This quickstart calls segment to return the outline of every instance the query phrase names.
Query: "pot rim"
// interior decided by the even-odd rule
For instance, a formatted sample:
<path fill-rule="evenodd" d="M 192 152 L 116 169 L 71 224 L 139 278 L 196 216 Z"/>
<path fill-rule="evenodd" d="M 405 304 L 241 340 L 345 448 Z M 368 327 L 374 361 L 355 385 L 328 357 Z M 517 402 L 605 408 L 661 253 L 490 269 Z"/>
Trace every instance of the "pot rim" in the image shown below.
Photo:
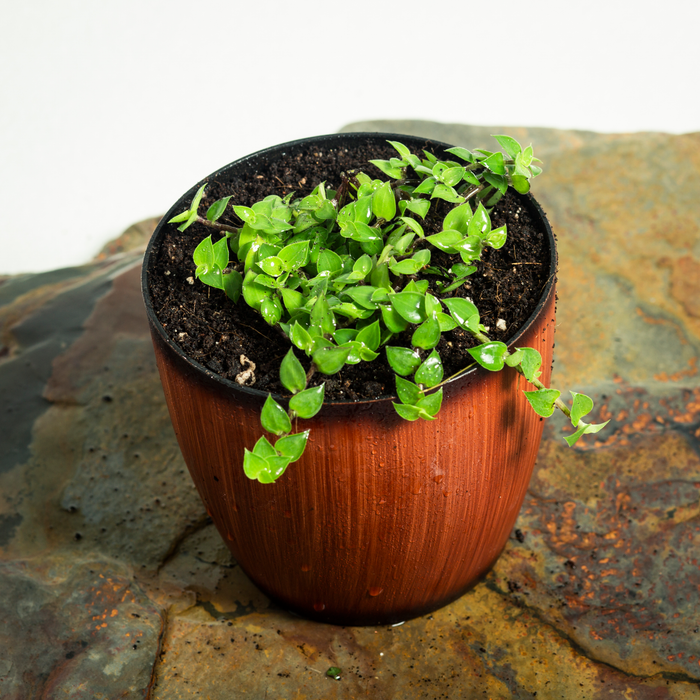
<path fill-rule="evenodd" d="M 170 349 L 195 372 L 204 375 L 221 386 L 263 401 L 270 392 L 240 385 L 217 374 L 187 355 L 167 334 L 156 314 L 150 292 L 148 281 L 151 256 L 160 243 L 161 234 L 170 218 L 178 213 L 183 201 L 191 198 L 201 185 L 234 169 L 238 170 L 278 152 L 304 145 L 333 140 L 348 141 L 374 139 L 378 141 L 396 140 L 411 141 L 413 146 L 422 143 L 424 147 L 448 149 L 453 145 L 429 138 L 405 134 L 382 132 L 349 132 L 323 135 L 293 140 L 265 148 L 237 159 L 206 176 L 181 196 L 160 219 L 148 243 L 142 264 L 141 279 L 142 293 L 150 326 Z M 550 252 L 548 280 L 532 313 L 518 331 L 505 342 L 511 348 L 533 324 L 552 293 L 556 281 L 557 255 L 555 238 L 548 220 L 540 205 L 530 192 L 525 197 L 529 200 L 544 225 Z M 374 399 L 325 401 L 326 406 L 366 405 L 395 400 L 396 396 L 383 396 Z M 468 370 L 446 381 L 444 387 L 472 377 L 482 369 L 476 364 Z M 274 398 L 285 400 L 280 394 L 271 394 Z"/>

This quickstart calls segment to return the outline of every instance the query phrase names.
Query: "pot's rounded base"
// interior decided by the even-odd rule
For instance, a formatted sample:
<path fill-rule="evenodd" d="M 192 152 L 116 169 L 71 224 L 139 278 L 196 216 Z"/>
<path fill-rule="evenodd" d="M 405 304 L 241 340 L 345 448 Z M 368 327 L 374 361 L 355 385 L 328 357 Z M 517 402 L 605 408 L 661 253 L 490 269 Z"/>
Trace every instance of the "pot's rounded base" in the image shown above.
<path fill-rule="evenodd" d="M 470 582 L 461 590 L 438 601 L 433 601 L 429 604 L 419 607 L 387 610 L 368 613 L 360 611 L 338 611 L 322 609 L 318 610 L 313 607 L 286 604 L 276 600 L 272 594 L 268 594 L 262 587 L 258 586 L 271 600 L 292 615 L 316 622 L 339 626 L 398 626 L 408 621 L 437 611 L 447 606 L 467 593 L 486 578 L 493 565 L 488 570 Z"/>

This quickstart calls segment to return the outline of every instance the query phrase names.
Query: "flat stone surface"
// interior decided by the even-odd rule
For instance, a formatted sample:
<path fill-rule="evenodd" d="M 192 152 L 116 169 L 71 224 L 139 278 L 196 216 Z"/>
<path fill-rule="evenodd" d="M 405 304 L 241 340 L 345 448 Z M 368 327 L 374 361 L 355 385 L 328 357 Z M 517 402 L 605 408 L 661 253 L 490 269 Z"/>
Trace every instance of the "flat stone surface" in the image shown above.
<path fill-rule="evenodd" d="M 247 578 L 231 557 L 201 505 L 176 444 L 158 380 L 139 289 L 140 260 L 155 220 L 134 226 L 90 264 L 78 268 L 0 279 L 0 526 L 0 697 L 5 698 L 281 698 L 525 698 L 683 700 L 700 697 L 700 382 L 697 365 L 700 332 L 700 135 L 633 134 L 621 135 L 400 121 L 353 124 L 344 129 L 413 133 L 469 146 L 487 145 L 489 133 L 510 133 L 535 147 L 546 164 L 534 187 L 558 237 L 560 259 L 558 325 L 553 384 L 594 394 L 599 419 L 612 419 L 609 427 L 572 451 L 561 440 L 562 419 L 549 420 L 528 495 L 507 548 L 486 579 L 447 608 L 395 627 L 344 628 L 304 621 L 274 606 Z M 324 675 L 331 665 L 343 669 L 339 682 Z"/>

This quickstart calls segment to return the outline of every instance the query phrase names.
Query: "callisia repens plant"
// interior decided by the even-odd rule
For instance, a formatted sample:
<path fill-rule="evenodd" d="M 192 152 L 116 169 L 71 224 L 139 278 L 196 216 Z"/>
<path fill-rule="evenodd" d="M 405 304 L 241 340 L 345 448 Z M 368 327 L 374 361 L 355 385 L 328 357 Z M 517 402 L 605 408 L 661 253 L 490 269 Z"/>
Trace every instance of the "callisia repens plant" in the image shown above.
<path fill-rule="evenodd" d="M 572 447 L 583 434 L 599 432 L 606 424 L 588 424 L 582 419 L 594 408 L 590 397 L 573 391 L 571 408 L 560 399 L 560 391 L 544 386 L 539 379 L 542 359 L 538 351 L 527 346 L 510 351 L 503 342 L 490 340 L 473 301 L 451 294 L 468 280 L 487 246 L 498 250 L 507 240 L 506 226 L 492 228 L 489 211 L 511 186 L 519 193 L 528 193 L 531 180 L 541 172 L 530 146 L 524 149 L 514 138 L 503 135 L 494 136 L 503 151 L 446 149 L 455 160 L 440 160 L 428 151 L 416 156 L 402 143 L 389 141 L 398 154 L 388 160 L 370 160 L 386 177 L 377 180 L 360 171 L 343 174 L 338 190 L 328 190 L 322 182 L 304 198 L 269 196 L 251 206 L 230 205 L 241 222 L 240 228 L 217 222 L 231 202 L 228 196 L 213 203 L 202 218 L 198 212 L 206 184 L 197 191 L 189 209 L 169 220 L 183 230 L 195 222 L 214 228 L 218 239 L 204 238 L 193 253 L 197 279 L 224 292 L 236 304 L 241 298 L 287 337 L 292 345 L 280 365 L 280 382 L 291 394 L 287 410 L 268 394 L 261 413 L 262 428 L 278 437 L 273 445 L 264 435 L 244 456 L 245 475 L 264 483 L 274 482 L 304 451 L 310 431 L 292 432 L 293 421 L 313 417 L 323 406 L 325 384 L 308 387 L 313 374 L 334 375 L 346 365 L 373 361 L 383 355 L 395 374 L 397 414 L 408 421 L 435 419 L 440 410 L 445 382 L 465 372 L 469 367 L 446 379 L 437 346 L 443 333 L 461 327 L 480 343 L 468 351 L 475 362 L 491 372 L 514 367 L 535 389 L 523 392 L 537 415 L 549 417 L 556 407 L 569 417 L 576 432 L 564 438 Z M 452 204 L 437 234 L 426 235 L 421 224 L 436 198 Z M 434 250 L 446 252 L 454 262 L 447 268 L 430 263 Z M 407 330 L 411 333 L 411 348 L 392 344 L 392 338 Z M 438 277 L 435 295 L 420 274 Z M 300 351 L 310 357 L 310 369 L 306 372 L 296 354 Z"/>

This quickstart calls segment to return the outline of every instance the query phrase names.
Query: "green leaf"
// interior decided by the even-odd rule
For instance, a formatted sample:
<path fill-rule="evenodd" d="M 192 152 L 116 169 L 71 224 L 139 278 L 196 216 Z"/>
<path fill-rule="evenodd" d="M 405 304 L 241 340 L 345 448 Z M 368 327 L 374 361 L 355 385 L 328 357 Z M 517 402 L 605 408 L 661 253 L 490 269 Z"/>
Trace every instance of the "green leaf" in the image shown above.
<path fill-rule="evenodd" d="M 243 278 L 239 271 L 234 270 L 222 275 L 224 290 L 227 296 L 235 303 L 237 303 L 241 293 L 242 288 Z"/>
<path fill-rule="evenodd" d="M 508 181 L 506 175 L 499 175 L 489 172 L 485 172 L 483 176 L 485 181 L 494 187 L 499 191 L 501 195 L 506 193 L 508 186 Z M 489 206 L 491 206 L 490 203 L 491 200 L 489 200 Z"/>
<path fill-rule="evenodd" d="M 505 175 L 506 171 L 502 152 L 494 152 L 485 159 L 481 161 L 481 165 L 482 165 L 492 172 L 498 175 Z"/>
<path fill-rule="evenodd" d="M 443 375 L 443 368 L 440 356 L 435 349 L 430 354 L 417 370 L 414 377 L 415 382 L 430 388 L 434 387 L 442 381 Z"/>
<path fill-rule="evenodd" d="M 442 300 L 445 305 L 454 319 L 463 329 L 475 331 L 478 330 L 479 314 L 476 306 L 471 302 L 463 298 L 450 298 Z"/>
<path fill-rule="evenodd" d="M 431 235 L 425 238 L 427 241 L 440 250 L 452 254 L 455 252 L 454 245 L 463 240 L 465 236 L 460 231 L 453 229 L 447 229 L 449 230 L 444 230 L 437 234 Z"/>
<path fill-rule="evenodd" d="M 421 409 L 415 406 L 402 404 L 392 403 L 398 415 L 402 418 L 409 421 L 414 421 L 419 419 L 421 413 Z"/>
<path fill-rule="evenodd" d="M 441 335 L 440 330 L 440 326 L 435 313 L 425 320 L 413 333 L 411 340 L 413 346 L 425 349 L 430 349 L 436 346 L 440 340 Z"/>
<path fill-rule="evenodd" d="M 253 450 L 253 453 L 261 457 L 266 458 L 272 456 L 276 456 L 277 452 L 270 442 L 269 442 L 265 436 L 261 436 L 256 443 Z"/>
<path fill-rule="evenodd" d="M 271 256 L 257 262 L 259 266 L 263 271 L 264 273 L 274 277 L 281 275 L 285 270 L 285 266 L 282 260 L 277 256 Z"/>
<path fill-rule="evenodd" d="M 313 338 L 305 328 L 298 323 L 296 320 L 291 329 L 290 334 L 290 338 L 293 344 L 307 354 L 310 354 L 314 344 Z"/>
<path fill-rule="evenodd" d="M 413 195 L 422 194 L 431 194 L 437 185 L 437 179 L 431 176 L 422 181 L 413 191 Z"/>
<path fill-rule="evenodd" d="M 421 238 L 425 237 L 424 236 L 424 232 L 422 227 L 420 223 L 411 217 L 403 216 L 399 219 L 407 225 L 409 229 L 415 233 Z"/>
<path fill-rule="evenodd" d="M 249 270 L 243 281 L 242 288 L 242 292 L 246 303 L 259 312 L 262 302 L 270 297 L 271 293 L 266 287 L 255 283 L 256 273 Z"/>
<path fill-rule="evenodd" d="M 411 155 L 410 150 L 403 144 L 399 142 L 388 140 L 387 142 L 394 147 L 402 158 Z"/>
<path fill-rule="evenodd" d="M 425 218 L 430 208 L 430 201 L 426 199 L 412 199 L 406 202 L 406 208 L 421 217 L 421 218 Z"/>
<path fill-rule="evenodd" d="M 466 200 L 452 188 L 441 183 L 436 185 L 431 194 L 431 199 L 438 198 L 453 203 L 461 203 Z M 418 188 L 415 189 L 414 192 L 416 192 Z"/>
<path fill-rule="evenodd" d="M 446 168 L 442 173 L 441 181 L 448 186 L 454 187 L 462 180 L 465 173 L 465 168 L 461 166 Z"/>
<path fill-rule="evenodd" d="M 312 417 L 318 413 L 323 404 L 325 392 L 325 383 L 318 386 L 302 391 L 291 398 L 289 403 L 290 409 L 296 413 L 300 418 L 307 419 Z"/>
<path fill-rule="evenodd" d="M 515 159 L 517 155 L 521 153 L 522 148 L 518 141 L 507 135 L 491 135 L 497 140 L 500 145 L 512 159 Z"/>
<path fill-rule="evenodd" d="M 402 177 L 403 173 L 401 168 L 392 166 L 390 161 L 382 160 L 370 160 L 369 162 L 376 166 L 380 170 L 391 178 L 394 179 L 399 179 Z"/>
<path fill-rule="evenodd" d="M 281 362 L 280 369 L 280 380 L 287 390 L 295 394 L 306 388 L 306 374 L 301 364 L 295 355 L 291 347 Z"/>
<path fill-rule="evenodd" d="M 526 379 L 531 382 L 540 375 L 539 370 L 541 366 L 542 360 L 540 353 L 535 348 L 526 347 L 524 348 L 519 348 L 518 353 L 522 355 L 519 363 Z"/>
<path fill-rule="evenodd" d="M 304 306 L 306 300 L 302 293 L 295 290 L 290 289 L 286 287 L 282 287 L 280 291 L 282 295 L 283 302 L 289 313 L 291 313 L 297 309 Z"/>
<path fill-rule="evenodd" d="M 477 236 L 484 240 L 491 231 L 491 222 L 488 214 L 482 203 L 480 203 L 469 222 L 468 227 L 468 236 Z"/>
<path fill-rule="evenodd" d="M 389 264 L 389 268 L 394 275 L 412 275 L 417 273 L 424 266 L 418 261 L 414 259 L 403 259 L 403 260 Z"/>
<path fill-rule="evenodd" d="M 409 322 L 399 315 L 393 307 L 384 305 L 380 305 L 380 310 L 384 324 L 392 333 L 399 333 L 406 329 Z"/>
<path fill-rule="evenodd" d="M 486 240 L 487 244 L 491 247 L 495 249 L 499 249 L 505 244 L 507 236 L 506 227 L 505 225 L 491 231 Z"/>
<path fill-rule="evenodd" d="M 583 417 L 589 413 L 593 408 L 593 402 L 591 398 L 584 394 L 571 391 L 573 402 L 571 410 L 571 423 L 576 428 Z"/>
<path fill-rule="evenodd" d="M 440 410 L 443 397 L 443 390 L 441 387 L 439 390 L 422 398 L 415 404 L 418 408 L 422 409 L 430 415 L 434 417 Z"/>
<path fill-rule="evenodd" d="M 424 295 L 414 292 L 408 292 L 404 291 L 390 295 L 390 300 L 392 307 L 402 318 L 411 323 L 420 323 L 426 319 L 424 307 Z"/>
<path fill-rule="evenodd" d="M 279 251 L 277 257 L 281 260 L 284 270 L 289 271 L 295 270 L 300 268 L 307 264 L 309 255 L 309 245 L 310 241 L 306 240 L 296 242 L 286 246 Z"/>
<path fill-rule="evenodd" d="M 390 182 L 384 182 L 374 193 L 372 197 L 372 210 L 375 216 L 379 219 L 383 219 L 389 222 L 396 214 L 396 199 Z"/>
<path fill-rule="evenodd" d="M 559 397 L 561 393 L 557 390 L 544 388 L 533 391 L 525 391 L 523 392 L 534 410 L 537 414 L 543 417 L 548 417 L 553 414 L 555 402 Z"/>
<path fill-rule="evenodd" d="M 244 206 L 234 206 L 233 208 L 235 213 L 246 223 L 252 226 L 256 223 L 257 217 L 255 211 L 251 208 Z"/>
<path fill-rule="evenodd" d="M 328 375 L 332 375 L 340 371 L 344 365 L 350 352 L 351 348 L 347 346 L 339 346 L 330 348 L 320 348 L 313 353 L 313 361 L 319 371 L 324 374 Z"/>
<path fill-rule="evenodd" d="M 443 230 L 455 230 L 461 233 L 464 238 L 467 234 L 469 221 L 473 215 L 469 201 L 465 203 L 453 208 L 446 216 L 443 221 Z"/>
<path fill-rule="evenodd" d="M 365 254 L 360 257 L 356 261 L 353 266 L 353 272 L 356 272 L 362 275 L 362 280 L 371 272 L 372 268 L 372 260 L 369 256 Z"/>
<path fill-rule="evenodd" d="M 402 404 L 415 405 L 424 395 L 423 391 L 415 384 L 404 379 L 400 375 L 395 375 L 397 395 Z"/>
<path fill-rule="evenodd" d="M 252 480 L 258 479 L 261 474 L 269 473 L 269 466 L 265 458 L 255 454 L 244 448 L 244 456 L 243 465 L 244 471 L 247 477 Z"/>
<path fill-rule="evenodd" d="M 521 194 L 525 194 L 529 192 L 530 188 L 530 184 L 529 180 L 525 177 L 520 175 L 515 174 L 511 176 L 511 183 L 514 189 Z"/>
<path fill-rule="evenodd" d="M 266 458 L 268 465 L 268 470 L 259 474 L 258 479 L 261 483 L 272 483 L 283 474 L 291 460 L 287 457 L 281 455 L 277 455 Z"/>
<path fill-rule="evenodd" d="M 609 422 L 609 421 L 599 424 L 587 424 L 581 420 L 579 423 L 579 428 L 570 436 L 565 436 L 564 439 L 570 447 L 573 447 L 580 437 L 581 437 L 585 434 L 589 434 L 596 433 L 603 429 Z"/>
<path fill-rule="evenodd" d="M 291 421 L 285 409 L 273 399 L 271 394 L 268 395 L 261 413 L 261 423 L 263 428 L 269 432 L 279 436 L 291 431 Z"/>
<path fill-rule="evenodd" d="M 210 221 L 215 221 L 219 219 L 224 212 L 228 203 L 232 196 L 228 196 L 213 203 L 208 209 L 206 214 L 206 218 Z"/>
<path fill-rule="evenodd" d="M 408 348 L 402 347 L 386 346 L 387 361 L 396 374 L 406 376 L 414 373 L 421 363 L 421 359 L 417 352 Z"/>
<path fill-rule="evenodd" d="M 303 432 L 289 435 L 278 439 L 275 444 L 275 449 L 292 462 L 298 460 L 302 455 L 306 446 L 310 431 L 308 430 Z"/>
<path fill-rule="evenodd" d="M 317 269 L 319 274 L 322 272 L 327 271 L 332 274 L 343 270 L 343 265 L 342 260 L 338 254 L 333 251 L 328 249 L 325 249 L 320 252 L 317 263 Z"/>
<path fill-rule="evenodd" d="M 280 301 L 274 296 L 268 296 L 263 299 L 260 305 L 260 312 L 266 322 L 272 326 L 276 325 L 281 319 L 283 311 Z"/>
<path fill-rule="evenodd" d="M 379 321 L 377 320 L 361 329 L 358 333 L 355 338 L 356 341 L 362 343 L 372 351 L 376 351 L 380 344 L 381 340 L 381 335 Z"/>
<path fill-rule="evenodd" d="M 464 148 L 460 147 L 454 147 L 445 150 L 447 152 L 469 163 L 473 163 L 475 159 L 472 153 L 468 150 Z"/>
<path fill-rule="evenodd" d="M 357 304 L 369 310 L 375 310 L 378 306 L 377 302 L 372 301 L 372 297 L 377 288 L 370 285 L 361 285 L 349 288 L 343 291 L 343 295 L 347 295 Z"/>
<path fill-rule="evenodd" d="M 498 371 L 503 368 L 507 351 L 507 346 L 503 343 L 499 341 L 491 341 L 467 350 L 470 354 L 481 366 L 490 371 Z"/>
<path fill-rule="evenodd" d="M 437 317 L 439 324 L 441 333 L 447 332 L 452 330 L 458 327 L 457 323 L 452 317 L 447 314 L 443 312 L 438 312 Z M 463 282 L 459 281 L 455 283 L 455 288 Z M 450 287 L 448 287 L 443 291 L 451 291 Z"/>

